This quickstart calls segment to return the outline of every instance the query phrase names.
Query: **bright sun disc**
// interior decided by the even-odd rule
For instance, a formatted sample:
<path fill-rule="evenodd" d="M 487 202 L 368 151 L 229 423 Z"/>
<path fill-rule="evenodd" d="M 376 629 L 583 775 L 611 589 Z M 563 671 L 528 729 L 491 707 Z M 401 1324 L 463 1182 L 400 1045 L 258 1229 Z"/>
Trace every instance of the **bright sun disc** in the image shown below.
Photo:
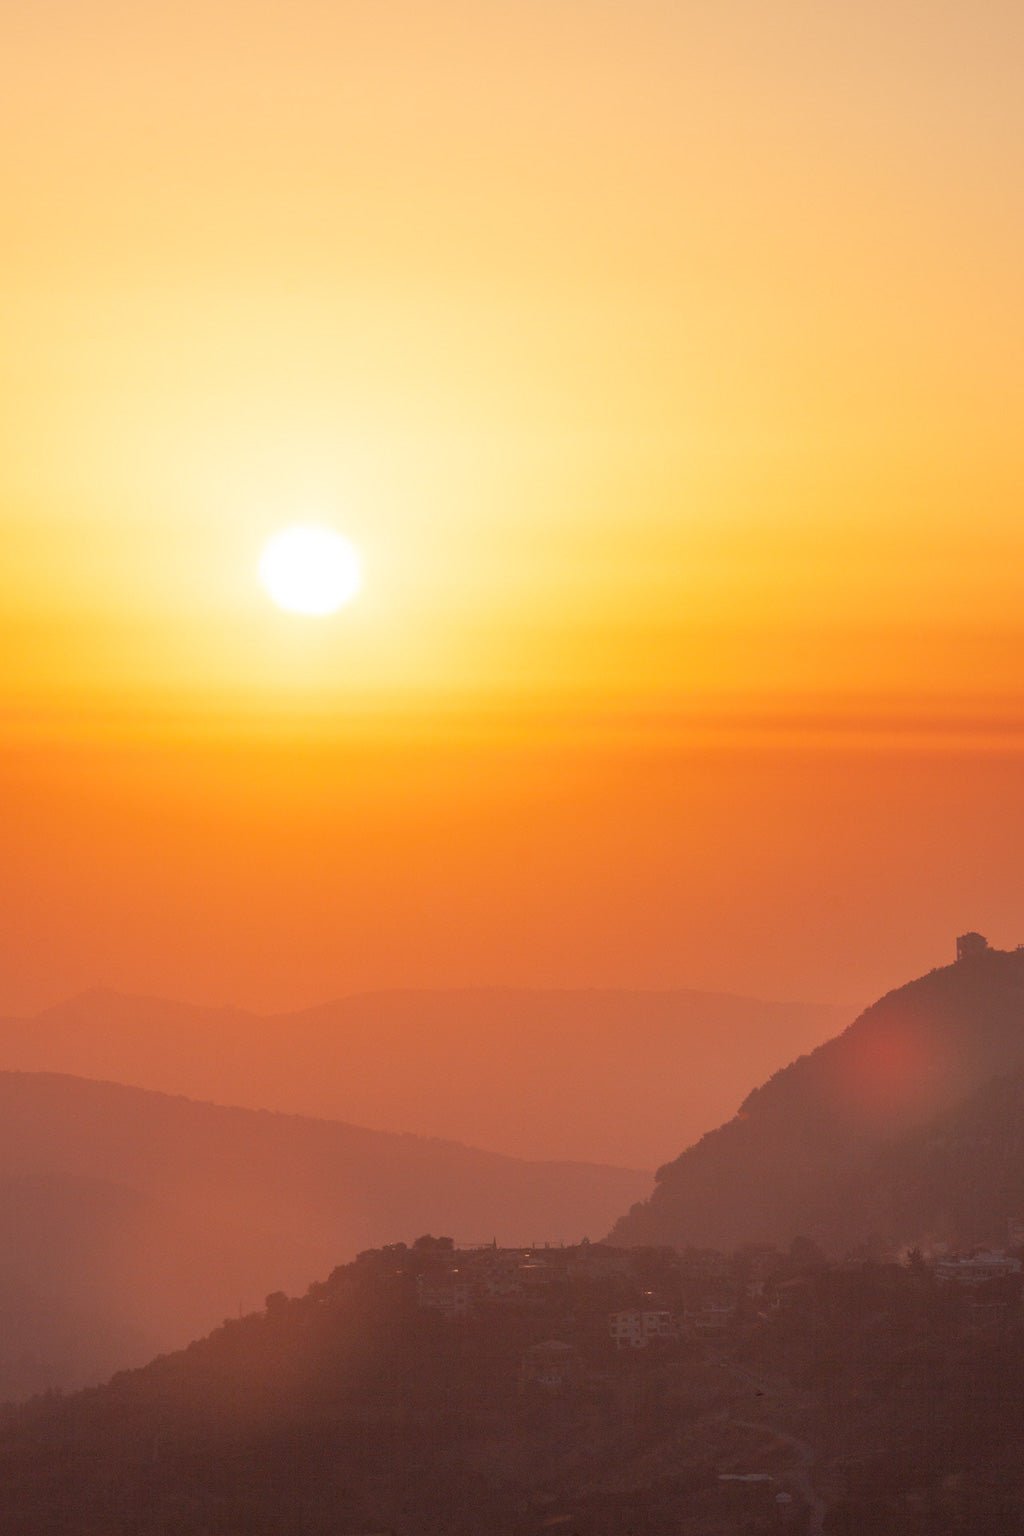
<path fill-rule="evenodd" d="M 260 577 L 270 597 L 279 607 L 293 613 L 316 616 L 331 615 L 356 596 L 362 584 L 361 562 L 357 551 L 350 541 L 329 527 L 318 525 L 295 525 L 279 531 L 266 544 L 260 562 Z"/>

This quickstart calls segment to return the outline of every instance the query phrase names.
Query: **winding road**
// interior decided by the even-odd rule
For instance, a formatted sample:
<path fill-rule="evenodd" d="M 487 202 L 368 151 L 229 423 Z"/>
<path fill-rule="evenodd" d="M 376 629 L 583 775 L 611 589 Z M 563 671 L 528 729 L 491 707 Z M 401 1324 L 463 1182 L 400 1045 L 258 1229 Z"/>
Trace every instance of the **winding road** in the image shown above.
<path fill-rule="evenodd" d="M 814 1445 L 767 1420 L 744 1420 L 729 1414 L 729 1421 L 737 1427 L 769 1436 L 779 1445 L 794 1451 L 798 1458 L 798 1464 L 789 1474 L 792 1483 L 806 1503 L 809 1513 L 808 1536 L 823 1536 L 827 1505 L 816 1488 L 811 1476 L 811 1469 L 819 1459 Z M 775 1390 L 772 1384 L 719 1357 L 715 1363 L 723 1370 L 768 1396 Z"/>

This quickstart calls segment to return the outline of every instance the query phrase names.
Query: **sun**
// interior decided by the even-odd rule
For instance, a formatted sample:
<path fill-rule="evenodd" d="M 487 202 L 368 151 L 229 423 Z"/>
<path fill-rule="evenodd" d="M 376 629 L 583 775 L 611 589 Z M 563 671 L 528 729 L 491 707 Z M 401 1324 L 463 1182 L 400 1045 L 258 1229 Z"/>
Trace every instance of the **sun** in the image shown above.
<path fill-rule="evenodd" d="M 263 550 L 259 567 L 261 581 L 274 603 L 288 612 L 310 616 L 325 616 L 335 613 L 357 595 L 362 585 L 362 564 L 358 551 L 350 541 L 331 527 L 317 524 L 296 524 L 282 529 L 269 539 Z"/>

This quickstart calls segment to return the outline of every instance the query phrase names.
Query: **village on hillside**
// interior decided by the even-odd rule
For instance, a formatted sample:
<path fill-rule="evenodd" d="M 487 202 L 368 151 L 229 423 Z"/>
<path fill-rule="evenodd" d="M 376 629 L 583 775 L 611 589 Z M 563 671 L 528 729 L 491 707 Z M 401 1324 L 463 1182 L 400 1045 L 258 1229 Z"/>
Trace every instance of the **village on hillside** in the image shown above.
<path fill-rule="evenodd" d="M 554 1394 L 580 1387 L 623 1354 L 661 1359 L 682 1353 L 696 1341 L 725 1342 L 754 1334 L 780 1312 L 806 1308 L 823 1277 L 875 1270 L 922 1275 L 959 1296 L 964 1325 L 975 1328 L 997 1327 L 1022 1309 L 1024 1219 L 1008 1219 L 1006 1247 L 955 1251 L 941 1244 L 925 1255 L 919 1248 L 871 1262 L 857 1257 L 832 1265 L 810 1239 L 796 1238 L 787 1252 L 768 1245 L 749 1245 L 730 1255 L 712 1249 L 620 1248 L 603 1243 L 555 1243 L 509 1248 L 493 1243 L 459 1246 L 449 1237 L 422 1236 L 410 1246 L 400 1243 L 359 1255 L 357 1269 L 385 1269 L 414 1283 L 416 1307 L 453 1323 L 502 1315 L 528 1333 L 532 1319 L 540 1336 L 523 1349 L 519 1367 L 520 1383 Z"/>
<path fill-rule="evenodd" d="M 712 1249 L 622 1248 L 599 1242 L 502 1247 L 428 1236 L 364 1253 L 345 1271 L 347 1285 L 399 1305 L 459 1380 L 472 1360 L 475 1386 L 453 1386 L 443 1400 L 445 1422 L 484 1424 L 498 1403 L 567 1458 L 580 1436 L 610 1445 L 624 1435 L 638 1458 L 633 1505 L 656 1530 L 665 1488 L 680 1478 L 692 1480 L 693 1515 L 705 1532 L 731 1529 L 738 1518 L 755 1530 L 820 1531 L 826 1505 L 856 1525 L 910 1456 L 924 1479 L 942 1474 L 945 1424 L 955 1425 L 962 1409 L 955 1380 L 943 1387 L 952 1397 L 922 1417 L 918 1394 L 933 1391 L 940 1356 L 960 1359 L 966 1391 L 972 1370 L 998 1371 L 999 1358 L 1014 1359 L 1024 1327 L 1024 1220 L 1007 1221 L 1005 1246 L 957 1251 L 948 1247 L 829 1261 L 811 1240 L 797 1237 L 786 1250 L 751 1244 L 730 1255 Z M 559 1494 L 570 1529 L 604 1531 L 598 1498 L 566 1500 Z M 891 1371 L 912 1360 L 902 1393 L 903 1415 L 887 1422 Z"/>

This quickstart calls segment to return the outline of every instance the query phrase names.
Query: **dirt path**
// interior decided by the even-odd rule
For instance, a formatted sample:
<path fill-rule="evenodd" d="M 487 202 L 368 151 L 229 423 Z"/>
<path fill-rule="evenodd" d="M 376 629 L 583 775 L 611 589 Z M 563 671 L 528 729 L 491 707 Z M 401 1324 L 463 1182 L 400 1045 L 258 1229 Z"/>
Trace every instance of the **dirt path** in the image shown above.
<path fill-rule="evenodd" d="M 730 1422 L 736 1426 L 770 1436 L 778 1444 L 795 1451 L 800 1463 L 788 1475 L 807 1505 L 810 1512 L 807 1536 L 822 1536 L 827 1505 L 816 1490 L 809 1471 L 817 1461 L 817 1452 L 811 1444 L 766 1421 L 747 1421 L 730 1416 Z"/>
<path fill-rule="evenodd" d="M 827 1505 L 817 1490 L 811 1476 L 811 1470 L 818 1460 L 817 1450 L 812 1444 L 766 1418 L 761 1420 L 745 1420 L 729 1414 L 730 1422 L 739 1427 L 769 1436 L 779 1445 L 796 1452 L 798 1464 L 789 1474 L 793 1484 L 804 1500 L 809 1510 L 808 1536 L 822 1536 Z M 722 1370 L 742 1381 L 767 1397 L 778 1392 L 773 1384 L 723 1359 L 715 1361 Z"/>

